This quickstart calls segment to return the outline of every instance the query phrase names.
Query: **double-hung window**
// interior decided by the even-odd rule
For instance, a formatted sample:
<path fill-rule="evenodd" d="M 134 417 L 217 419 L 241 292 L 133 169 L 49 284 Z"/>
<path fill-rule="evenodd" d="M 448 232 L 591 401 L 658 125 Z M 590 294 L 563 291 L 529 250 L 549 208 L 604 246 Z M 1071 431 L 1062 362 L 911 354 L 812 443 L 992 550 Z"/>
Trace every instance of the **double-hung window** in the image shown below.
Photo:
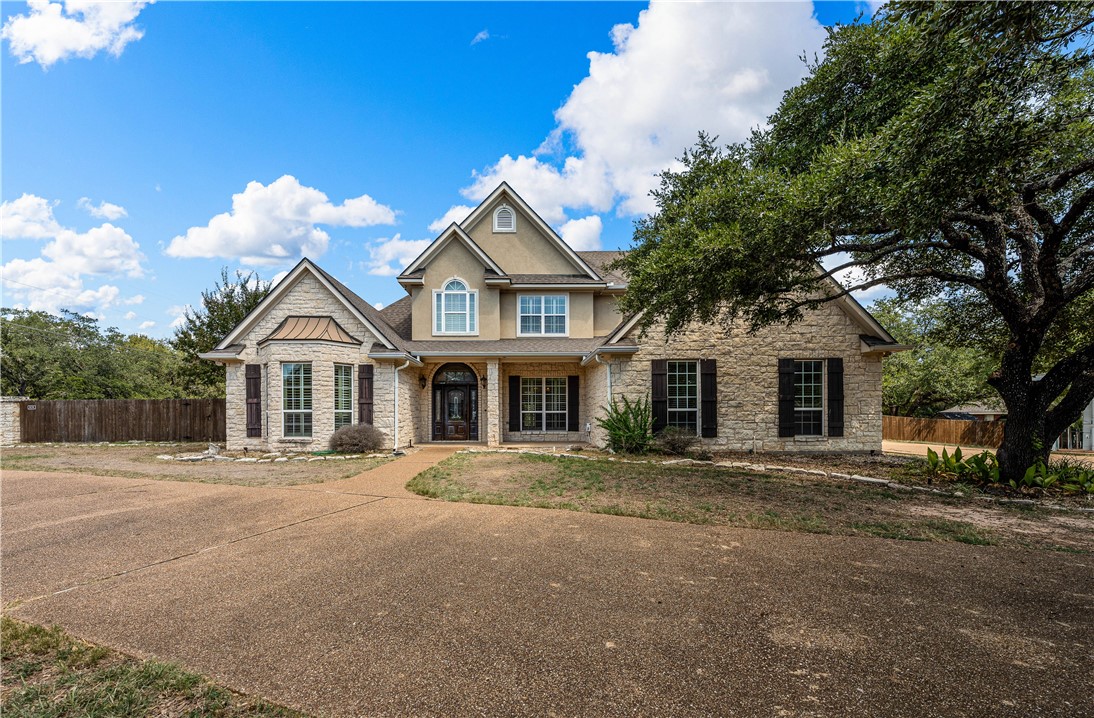
<path fill-rule="evenodd" d="M 282 390 L 283 436 L 288 437 L 312 437 L 312 365 L 308 363 L 282 363 Z"/>
<path fill-rule="evenodd" d="M 525 336 L 567 336 L 568 296 L 563 295 L 519 295 L 518 335 Z"/>
<path fill-rule="evenodd" d="M 564 376 L 553 378 L 521 378 L 521 431 L 567 431 L 567 380 Z"/>
<path fill-rule="evenodd" d="M 450 279 L 442 289 L 434 292 L 434 334 L 477 334 L 477 291 L 469 289 L 468 285 L 460 279 Z"/>
<path fill-rule="evenodd" d="M 344 364 L 335 364 L 334 409 L 334 430 L 353 424 L 352 400 L 353 394 L 353 366 Z"/>
<path fill-rule="evenodd" d="M 667 392 L 667 426 L 675 427 L 693 434 L 698 434 L 699 418 L 699 400 L 698 361 L 668 361 L 666 382 Z"/>
<path fill-rule="evenodd" d="M 819 436 L 823 434 L 823 398 L 824 362 L 820 360 L 799 360 L 794 362 L 794 412 L 795 434 Z"/>

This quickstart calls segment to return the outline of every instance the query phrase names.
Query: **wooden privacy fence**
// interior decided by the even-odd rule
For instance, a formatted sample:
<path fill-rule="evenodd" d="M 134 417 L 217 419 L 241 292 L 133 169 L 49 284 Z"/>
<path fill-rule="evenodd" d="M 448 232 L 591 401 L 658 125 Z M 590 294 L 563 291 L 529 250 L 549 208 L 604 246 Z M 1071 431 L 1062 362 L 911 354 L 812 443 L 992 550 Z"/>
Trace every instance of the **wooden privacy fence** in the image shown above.
<path fill-rule="evenodd" d="M 25 442 L 47 442 L 154 441 L 224 441 L 226 437 L 226 399 L 164 399 L 160 400 L 61 400 L 20 402 L 21 440 Z"/>
<path fill-rule="evenodd" d="M 950 446 L 961 445 L 991 448 L 996 448 L 1002 443 L 1004 422 L 998 421 L 967 421 L 891 416 L 883 416 L 883 438 L 889 440 L 918 441 Z"/>

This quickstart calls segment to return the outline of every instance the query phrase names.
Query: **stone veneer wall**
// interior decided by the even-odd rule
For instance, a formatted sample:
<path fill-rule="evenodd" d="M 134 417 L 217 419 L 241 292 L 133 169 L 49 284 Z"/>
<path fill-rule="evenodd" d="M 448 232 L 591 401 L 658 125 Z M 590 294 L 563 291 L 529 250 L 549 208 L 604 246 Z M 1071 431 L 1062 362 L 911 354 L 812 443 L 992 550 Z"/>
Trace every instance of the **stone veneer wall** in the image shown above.
<path fill-rule="evenodd" d="M 394 437 L 394 364 L 373 362 L 366 355 L 376 337 L 312 275 L 304 274 L 275 307 L 238 341 L 246 345 L 240 356 L 242 363 L 228 364 L 226 371 L 227 446 L 231 450 L 285 448 L 312 450 L 326 449 L 334 421 L 334 363 L 353 365 L 353 421 L 357 421 L 358 364 L 374 363 L 374 425 L 386 434 L 389 448 Z M 309 440 L 282 437 L 282 384 L 281 365 L 284 361 L 312 363 L 313 409 L 313 435 Z M 331 316 L 351 335 L 362 341 L 362 346 L 317 342 L 288 341 L 272 342 L 258 348 L 258 341 L 271 334 L 286 316 Z M 246 411 L 245 364 L 263 364 L 262 391 L 262 437 L 246 437 Z M 417 411 L 414 398 L 418 390 L 415 368 L 409 367 L 400 373 L 400 446 L 407 446 L 414 438 Z"/>
<path fill-rule="evenodd" d="M 19 402 L 28 400 L 27 397 L 6 397 L 0 397 L 0 444 L 6 445 L 17 444 L 21 442 L 21 418 Z"/>
<path fill-rule="evenodd" d="M 585 442 L 589 441 L 589 434 L 585 430 L 586 423 L 593 422 L 593 414 L 594 408 L 590 407 L 586 387 L 586 370 L 577 363 L 511 363 L 501 365 L 500 375 L 501 413 L 500 431 L 504 442 L 547 442 L 564 443 Z M 512 432 L 508 430 L 509 377 L 513 375 L 532 378 L 566 377 L 577 374 L 580 378 L 581 405 L 579 411 L 579 430 L 575 432 L 564 431 L 546 432 Z"/>
<path fill-rule="evenodd" d="M 754 335 L 748 335 L 743 326 L 734 326 L 728 333 L 719 326 L 697 325 L 666 341 L 661 328 L 655 327 L 638 340 L 641 348 L 631 359 L 611 362 L 614 395 L 637 399 L 650 394 L 652 359 L 717 359 L 718 411 L 718 437 L 702 440 L 705 445 L 733 450 L 842 452 L 882 450 L 881 398 L 882 357 L 861 355 L 859 334 L 863 331 L 836 305 L 831 303 L 806 314 L 802 321 L 788 328 L 783 326 L 769 327 Z M 841 356 L 844 360 L 845 436 L 778 438 L 778 358 L 823 359 Z M 594 428 L 593 442 L 602 446 L 606 438 L 601 430 Z M 825 403 L 827 413 L 827 381 Z"/>

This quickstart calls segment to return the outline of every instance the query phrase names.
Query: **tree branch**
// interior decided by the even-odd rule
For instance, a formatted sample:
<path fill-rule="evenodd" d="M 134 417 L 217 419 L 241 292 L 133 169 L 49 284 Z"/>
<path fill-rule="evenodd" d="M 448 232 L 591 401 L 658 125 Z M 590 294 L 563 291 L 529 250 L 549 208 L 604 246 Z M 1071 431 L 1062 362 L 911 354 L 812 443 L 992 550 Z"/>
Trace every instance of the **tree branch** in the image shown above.
<path fill-rule="evenodd" d="M 1053 175 L 1034 182 L 1028 183 L 1023 187 L 1023 198 L 1045 190 L 1054 192 L 1059 190 L 1072 179 L 1094 169 L 1094 158 L 1089 158 L 1069 168 Z"/>

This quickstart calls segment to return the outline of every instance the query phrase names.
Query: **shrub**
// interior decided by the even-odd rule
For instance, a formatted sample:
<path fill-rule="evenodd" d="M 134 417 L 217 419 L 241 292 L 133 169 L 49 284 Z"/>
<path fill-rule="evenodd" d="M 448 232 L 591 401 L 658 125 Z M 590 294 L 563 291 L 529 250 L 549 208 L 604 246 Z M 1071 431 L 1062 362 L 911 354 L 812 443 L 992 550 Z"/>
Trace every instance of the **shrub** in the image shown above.
<path fill-rule="evenodd" d="M 343 427 L 334 432 L 329 441 L 330 450 L 340 453 L 367 453 L 379 451 L 386 447 L 386 436 L 380 430 L 369 424 L 357 424 Z"/>
<path fill-rule="evenodd" d="M 667 427 L 657 434 L 655 442 L 656 448 L 664 453 L 675 455 L 683 455 L 693 448 L 698 439 L 694 433 L 678 427 Z"/>
<path fill-rule="evenodd" d="M 607 431 L 609 447 L 612 451 L 620 453 L 644 453 L 648 451 L 653 441 L 652 428 L 652 414 L 649 399 L 645 397 L 632 403 L 625 395 L 621 404 L 613 400 L 609 407 L 601 407 L 606 416 L 597 419 L 598 425 Z"/>

